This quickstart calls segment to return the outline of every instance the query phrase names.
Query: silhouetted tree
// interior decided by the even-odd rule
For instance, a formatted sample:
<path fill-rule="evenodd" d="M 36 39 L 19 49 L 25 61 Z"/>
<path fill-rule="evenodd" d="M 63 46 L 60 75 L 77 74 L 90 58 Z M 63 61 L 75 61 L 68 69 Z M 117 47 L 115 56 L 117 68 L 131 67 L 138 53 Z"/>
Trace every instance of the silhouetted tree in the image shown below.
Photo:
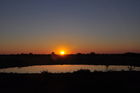
<path fill-rule="evenodd" d="M 97 53 L 93 52 L 88 53 L 91 55 L 95 55 Z"/>

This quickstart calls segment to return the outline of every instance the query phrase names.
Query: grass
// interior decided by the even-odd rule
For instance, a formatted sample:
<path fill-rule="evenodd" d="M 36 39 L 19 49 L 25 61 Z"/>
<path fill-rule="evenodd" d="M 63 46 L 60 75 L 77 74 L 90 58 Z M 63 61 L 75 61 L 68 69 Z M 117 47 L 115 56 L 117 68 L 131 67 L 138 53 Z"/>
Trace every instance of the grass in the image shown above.
<path fill-rule="evenodd" d="M 95 71 L 97 72 L 91 72 L 88 70 L 78 70 L 80 71 L 76 71 L 73 73 L 55 73 L 55 74 L 47 72 L 43 72 L 40 74 L 27 74 L 5 73 L 1 73 L 0 76 L 0 92 L 3 93 L 27 93 L 39 93 L 43 92 L 50 93 L 79 93 L 86 92 L 84 93 L 99 92 L 103 90 L 105 91 L 103 92 L 116 91 L 114 92 L 120 91 L 131 92 L 135 93 L 135 91 L 140 91 L 140 72 L 138 71 L 117 71 L 101 72 Z"/>

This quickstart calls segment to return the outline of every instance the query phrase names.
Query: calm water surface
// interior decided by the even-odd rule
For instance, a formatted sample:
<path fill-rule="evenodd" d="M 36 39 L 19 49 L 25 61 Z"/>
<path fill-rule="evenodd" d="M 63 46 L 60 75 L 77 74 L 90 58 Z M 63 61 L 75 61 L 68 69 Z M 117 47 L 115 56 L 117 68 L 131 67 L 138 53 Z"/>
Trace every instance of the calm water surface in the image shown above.
<path fill-rule="evenodd" d="M 0 69 L 0 72 L 13 73 L 40 73 L 44 71 L 47 71 L 51 73 L 63 73 L 72 72 L 82 69 L 86 69 L 87 71 L 87 69 L 91 71 L 92 72 L 97 71 L 101 71 L 105 72 L 106 71 L 111 71 L 109 70 L 114 71 L 123 71 L 121 70 L 127 71 L 131 69 L 127 66 L 116 66 L 112 65 L 108 66 L 102 65 L 36 65 L 38 66 L 34 66 L 20 67 L 16 67 L 6 68 Z M 140 67 L 134 67 L 132 70 L 140 71 Z"/>

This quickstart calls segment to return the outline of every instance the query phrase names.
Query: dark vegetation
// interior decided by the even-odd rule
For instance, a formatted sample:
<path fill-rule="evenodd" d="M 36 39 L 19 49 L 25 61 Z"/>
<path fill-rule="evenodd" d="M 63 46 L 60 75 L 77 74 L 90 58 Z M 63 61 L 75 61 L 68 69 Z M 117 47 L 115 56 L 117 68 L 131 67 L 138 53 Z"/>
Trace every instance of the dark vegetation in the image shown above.
<path fill-rule="evenodd" d="M 66 73 L 52 74 L 47 72 L 43 72 L 40 74 L 27 74 L 1 73 L 0 76 L 0 92 L 3 93 L 92 93 L 97 92 L 97 93 L 102 91 L 103 92 L 109 92 L 113 93 L 117 92 L 118 93 L 122 92 L 127 93 L 127 92 L 134 93 L 139 93 L 140 91 L 140 72 L 133 71 L 129 71 L 113 72 L 112 71 L 108 72 L 91 72 L 88 70 L 82 70 L 72 73 Z"/>
<path fill-rule="evenodd" d="M 125 65 L 136 66 L 140 66 L 140 54 L 133 53 L 117 54 L 94 54 L 96 53 L 84 54 L 79 53 L 77 54 L 63 56 L 55 55 L 56 54 L 48 55 L 42 55 L 26 54 L 10 55 L 0 55 L 0 68 L 10 67 L 21 66 L 40 65 L 44 65 L 65 64 L 84 64 L 101 65 Z"/>

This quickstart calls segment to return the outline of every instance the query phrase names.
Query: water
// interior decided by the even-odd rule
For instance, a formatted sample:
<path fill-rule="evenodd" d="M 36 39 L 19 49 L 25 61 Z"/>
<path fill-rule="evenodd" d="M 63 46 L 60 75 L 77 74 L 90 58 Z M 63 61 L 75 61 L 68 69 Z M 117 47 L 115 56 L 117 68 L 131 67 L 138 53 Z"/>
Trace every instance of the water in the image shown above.
<path fill-rule="evenodd" d="M 0 69 L 0 72 L 11 73 L 40 73 L 44 71 L 47 71 L 51 73 L 62 73 L 73 72 L 81 69 L 85 70 L 83 69 L 90 70 L 91 72 L 98 71 L 104 71 L 102 72 L 109 71 L 120 71 L 124 70 L 122 71 L 127 71 L 131 70 L 140 71 L 140 67 L 129 68 L 129 66 L 118 66 L 112 65 L 108 66 L 102 65 L 38 65 L 36 66 L 19 67 L 15 67 L 7 68 Z"/>

